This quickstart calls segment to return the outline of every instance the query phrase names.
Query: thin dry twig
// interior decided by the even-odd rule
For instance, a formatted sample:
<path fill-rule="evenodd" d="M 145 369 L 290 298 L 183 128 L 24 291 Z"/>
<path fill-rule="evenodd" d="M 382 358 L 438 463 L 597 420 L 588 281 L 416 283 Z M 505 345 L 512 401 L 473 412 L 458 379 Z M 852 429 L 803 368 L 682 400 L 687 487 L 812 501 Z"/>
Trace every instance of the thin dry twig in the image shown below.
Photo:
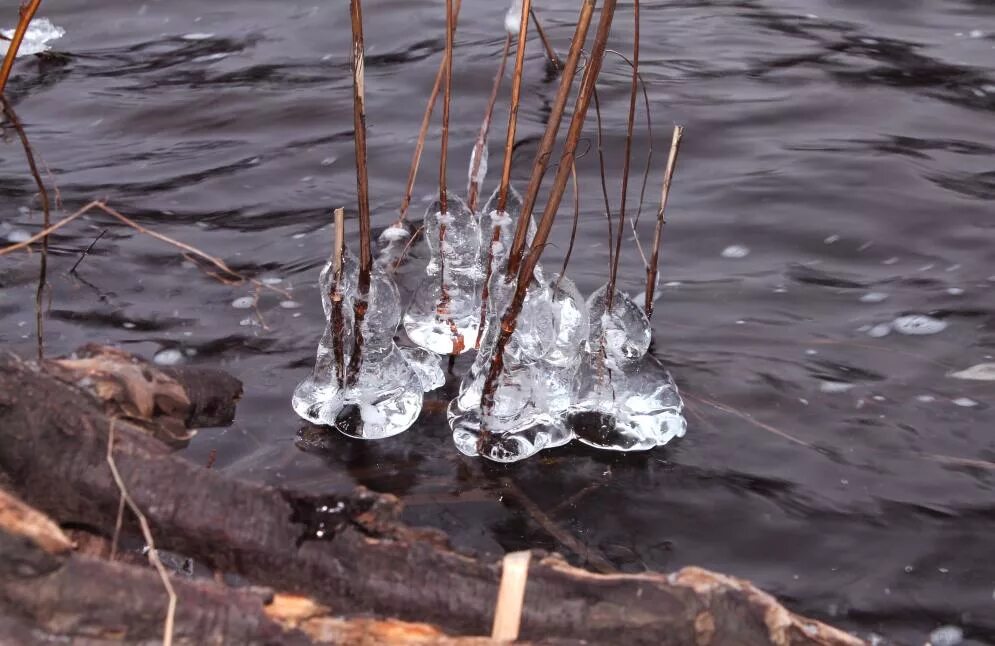
<path fill-rule="evenodd" d="M 501 178 L 499 186 L 497 205 L 497 211 L 505 212 L 510 185 L 511 165 L 517 124 L 526 49 L 531 0 L 523 0 L 518 37 L 515 66 L 513 74 L 510 108 Z"/>
<path fill-rule="evenodd" d="M 683 136 L 684 128 L 679 125 L 674 127 L 671 147 L 665 172 L 661 194 L 660 206 L 658 212 L 651 258 L 650 262 L 647 266 L 647 281 L 645 293 L 645 311 L 648 317 L 652 317 L 653 311 L 653 301 L 656 284 L 656 279 L 658 270 L 659 252 L 662 240 L 662 235 L 665 224 L 665 210 L 669 197 L 672 179 L 675 170 L 677 157 Z"/>
<path fill-rule="evenodd" d="M 729 406 L 722 403 L 705 398 L 692 395 L 685 392 L 683 396 L 687 399 L 707 405 L 720 411 L 740 418 L 759 428 L 760 428 L 792 442 L 807 448 L 812 448 L 811 444 L 769 424 L 759 421 L 751 414 Z"/>
<path fill-rule="evenodd" d="M 559 58 L 539 20 L 537 13 L 535 11 L 534 7 L 530 7 L 529 12 L 536 30 L 545 50 L 547 58 L 554 71 L 558 72 L 563 69 L 563 63 Z"/>
<path fill-rule="evenodd" d="M 505 74 L 506 63 L 509 55 L 512 40 L 511 35 L 507 33 L 501 57 L 499 67 L 495 77 L 482 124 L 472 153 L 467 198 L 467 203 L 471 212 L 476 212 L 482 178 L 480 173 L 481 165 L 487 153 L 487 143 L 492 116 L 502 81 Z"/>
<path fill-rule="evenodd" d="M 506 554 L 503 561 L 501 578 L 495 608 L 491 639 L 500 642 L 509 642 L 516 641 L 519 635 L 531 552 L 527 550 Z"/>
<path fill-rule="evenodd" d="M 6 55 L 0 68 L 0 97 L 4 94 L 5 88 L 13 67 L 14 62 L 28 28 L 41 3 L 41 0 L 31 0 L 20 7 L 19 20 L 15 32 L 8 47 Z"/>
<path fill-rule="evenodd" d="M 452 88 L 453 60 L 455 25 L 455 14 L 453 0 L 446 0 L 446 30 L 445 71 L 443 87 L 443 109 L 441 135 L 441 146 L 439 172 L 439 191 L 440 213 L 448 214 L 447 185 L 447 171 L 449 130 Z M 440 238 L 444 235 L 444 225 L 440 230 Z"/>
<path fill-rule="evenodd" d="M 556 282 L 556 287 L 558 287 L 561 281 L 566 274 L 567 268 L 571 258 L 576 238 L 578 228 L 580 213 L 580 201 L 579 188 L 576 170 L 576 164 L 574 163 L 571 169 L 571 174 L 574 202 L 574 213 L 569 241 L 566 253 L 563 262 L 561 270 Z"/>
<path fill-rule="evenodd" d="M 602 113 L 600 107 L 599 95 L 595 87 L 593 95 L 596 116 L 597 132 L 597 145 L 599 164 L 600 181 L 604 203 L 605 213 L 608 230 L 607 241 L 608 239 L 608 259 L 609 267 L 614 266 L 614 247 L 612 243 L 614 240 L 614 234 L 612 212 L 607 185 L 607 177 L 603 143 L 603 130 Z"/>
<path fill-rule="evenodd" d="M 106 459 L 116 484 L 124 501 L 138 520 L 147 548 L 148 559 L 150 563 L 157 571 L 169 598 L 164 625 L 163 646 L 171 646 L 173 642 L 174 624 L 177 601 L 177 596 L 171 582 L 167 571 L 158 554 L 148 521 L 146 517 L 132 498 L 117 467 L 113 453 L 115 433 L 116 418 L 111 418 L 109 426 Z"/>
<path fill-rule="evenodd" d="M 595 0 L 583 0 L 575 32 L 546 127 L 537 152 L 528 186 L 523 199 L 523 204 L 516 227 L 515 235 L 509 250 L 507 273 L 508 280 L 512 280 L 517 274 L 522 261 L 533 210 L 550 160 L 564 112 L 571 90 L 595 7 Z"/>

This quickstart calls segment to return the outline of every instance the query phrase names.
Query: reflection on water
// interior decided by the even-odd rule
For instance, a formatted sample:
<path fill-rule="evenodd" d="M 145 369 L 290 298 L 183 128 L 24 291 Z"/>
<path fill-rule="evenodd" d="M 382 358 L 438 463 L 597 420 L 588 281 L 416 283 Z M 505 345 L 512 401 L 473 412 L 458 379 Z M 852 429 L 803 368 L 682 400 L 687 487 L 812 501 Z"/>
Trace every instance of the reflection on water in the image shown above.
<path fill-rule="evenodd" d="M 995 398 L 990 381 L 952 376 L 995 359 L 995 232 L 991 202 L 995 194 L 995 7 L 989 2 L 897 3 L 783 2 L 643 3 L 643 74 L 650 85 L 658 179 L 674 121 L 688 128 L 670 203 L 652 352 L 666 363 L 686 396 L 689 433 L 680 444 L 639 455 L 606 455 L 575 445 L 509 468 L 460 457 L 452 446 L 444 412 L 458 379 L 432 398 L 414 430 L 378 443 L 362 443 L 300 427 L 288 395 L 309 368 L 323 324 L 315 278 L 330 249 L 330 207 L 348 203 L 354 193 L 346 22 L 339 6 L 235 0 L 212 4 L 67 1 L 47 7 L 47 17 L 68 31 L 57 44 L 66 57 L 22 60 L 8 90 L 69 211 L 100 195 L 147 225 L 217 255 L 239 272 L 280 282 L 293 298 L 262 290 L 255 309 L 236 306 L 255 292 L 215 281 L 173 250 L 96 215 L 54 235 L 47 345 L 54 354 L 97 340 L 173 361 L 222 365 L 245 381 L 247 393 L 233 428 L 199 434 L 187 456 L 235 475 L 330 495 L 360 484 L 402 497 L 408 521 L 441 527 L 464 549 L 493 553 L 527 546 L 558 550 L 597 569 L 670 570 L 692 563 L 750 578 L 796 609 L 858 631 L 916 644 L 943 623 L 961 626 L 968 640 L 995 641 L 995 575 L 989 539 L 995 519 Z M 377 228 L 396 217 L 423 103 L 438 64 L 444 14 L 429 0 L 370 0 L 366 9 L 372 198 Z M 464 172 L 503 41 L 501 3 L 468 3 L 460 20 L 450 174 Z M 31 354 L 37 255 L 0 259 L 0 340 L 5 348 Z M 608 256 L 595 154 L 579 162 L 583 222 L 571 274 L 586 295 L 603 282 Z M 7 239 L 39 228 L 34 188 L 13 140 L 0 160 L 0 234 Z M 536 46 L 527 59 L 514 178 L 522 183 L 555 92 Z M 609 168 L 619 168 L 628 102 L 628 69 L 609 59 L 600 88 Z M 564 49 L 577 9 L 568 0 L 546 0 L 540 10 L 553 40 Z M 624 291 L 643 292 L 638 254 L 627 253 L 620 275 Z M 426 252 L 419 248 L 400 278 L 403 294 L 413 293 Z M 620 10 L 612 44 L 623 52 L 631 46 L 631 13 Z M 564 255 L 570 225 L 566 218 L 554 230 L 550 267 Z M 67 275 L 78 254 L 107 229 L 74 275 Z M 431 170 L 424 170 L 415 199 L 433 193 Z M 422 169 L 438 163 L 433 136 Z M 649 139 L 641 135 L 633 158 L 644 156 Z M 644 214 L 638 228 L 651 237 L 652 218 Z"/>

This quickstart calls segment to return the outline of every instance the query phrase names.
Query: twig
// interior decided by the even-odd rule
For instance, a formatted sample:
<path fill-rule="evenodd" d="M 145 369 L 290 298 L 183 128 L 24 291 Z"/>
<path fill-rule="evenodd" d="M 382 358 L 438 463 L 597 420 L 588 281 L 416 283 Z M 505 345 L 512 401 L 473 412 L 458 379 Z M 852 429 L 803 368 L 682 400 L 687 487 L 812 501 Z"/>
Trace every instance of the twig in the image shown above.
<path fill-rule="evenodd" d="M 69 271 L 68 274 L 75 274 L 78 267 L 81 263 L 89 254 L 102 237 L 108 232 L 108 229 L 103 229 L 93 241 L 89 245 L 86 249 L 83 250 L 80 256 Z"/>
<path fill-rule="evenodd" d="M 414 186 L 434 108 L 441 89 L 445 73 L 447 61 L 447 54 L 443 54 L 426 107 L 421 124 L 408 176 L 405 193 L 399 211 L 398 222 L 404 221 L 412 199 Z M 455 18 L 458 18 L 462 0 L 456 0 Z"/>
<path fill-rule="evenodd" d="M 661 195 L 660 207 L 658 211 L 652 251 L 650 263 L 647 267 L 647 284 L 645 294 L 645 311 L 648 317 L 652 317 L 653 311 L 653 298 L 656 285 L 656 279 L 658 268 L 658 261 L 663 229 L 665 225 L 665 210 L 669 197 L 671 184 L 676 164 L 677 157 L 682 139 L 684 130 L 682 126 L 678 125 L 674 127 L 671 147 L 665 172 Z"/>
<path fill-rule="evenodd" d="M 355 155 L 357 186 L 357 205 L 359 225 L 360 248 L 358 288 L 361 295 L 365 295 L 368 291 L 372 266 L 370 213 L 368 187 L 367 141 L 365 102 L 365 51 L 361 0 L 350 0 L 352 36 L 353 49 L 351 62 L 352 76 Z"/>
<path fill-rule="evenodd" d="M 41 4 L 41 0 L 31 0 L 26 4 L 21 6 L 18 23 L 13 36 L 7 50 L 6 55 L 0 68 L 0 96 L 4 95 L 5 88 L 13 67 L 14 60 L 21 45 L 30 23 Z"/>
<path fill-rule="evenodd" d="M 528 288 L 547 242 L 575 159 L 578 141 L 582 132 L 587 111 L 600 72 L 616 6 L 618 0 L 606 0 L 602 8 L 598 28 L 589 62 L 585 69 L 575 103 L 573 114 L 555 178 L 528 254 L 518 272 L 518 280 L 510 303 L 501 320 L 501 328 L 481 396 L 481 406 L 485 423 L 493 409 L 496 386 L 504 365 L 504 351 L 515 330 Z M 489 431 L 482 424 L 480 442 L 488 440 Z M 569 66 L 565 71 L 564 80 L 569 72 Z"/>
<path fill-rule="evenodd" d="M 621 245 L 624 233 L 632 144 L 634 131 L 635 115 L 638 92 L 638 75 L 640 44 L 640 7 L 639 0 L 633 0 L 634 22 L 634 33 L 630 95 L 622 173 L 621 198 L 618 225 L 618 234 L 615 244 L 615 250 L 606 292 L 606 307 L 609 312 L 612 310 L 621 253 Z"/>
<path fill-rule="evenodd" d="M 580 204 L 579 189 L 576 170 L 576 164 L 574 163 L 571 168 L 571 174 L 574 202 L 574 213 L 569 242 L 560 273 L 556 282 L 556 287 L 558 287 L 566 273 L 575 243 L 578 226 L 580 213 Z"/>
<path fill-rule="evenodd" d="M 471 212 L 476 212 L 480 189 L 480 168 L 487 151 L 487 142 L 492 116 L 504 74 L 512 40 L 511 35 L 507 33 L 504 45 L 497 74 L 496 74 L 482 124 L 472 153 L 468 189 L 467 203 Z"/>
<path fill-rule="evenodd" d="M 612 244 L 614 240 L 614 234 L 611 205 L 608 193 L 606 167 L 603 143 L 603 131 L 602 114 L 600 108 L 599 95 L 595 87 L 593 94 L 596 115 L 597 131 L 597 144 L 599 164 L 600 181 L 604 203 L 605 213 L 608 230 L 608 263 L 609 267 L 614 266 L 614 248 Z"/>
<path fill-rule="evenodd" d="M 38 190 L 43 212 L 43 228 L 47 229 L 50 225 L 51 216 L 49 195 L 40 175 L 33 150 L 22 124 L 13 107 L 2 93 L 0 93 L 3 111 L 13 126 L 21 143 L 30 171 Z M 44 320 L 42 304 L 47 283 L 48 245 L 48 238 L 44 237 L 42 241 L 42 248 L 39 271 L 39 277 L 35 300 L 36 320 L 37 355 L 38 361 L 42 360 L 44 353 Z"/>
<path fill-rule="evenodd" d="M 530 8 L 529 12 L 538 34 L 545 50 L 547 58 L 554 71 L 558 72 L 563 69 L 563 64 L 556 53 L 549 40 L 544 29 L 539 20 L 534 8 Z"/>
<path fill-rule="evenodd" d="M 439 173 L 439 191 L 440 213 L 444 215 L 448 213 L 447 187 L 446 176 L 448 157 L 448 147 L 452 84 L 455 19 L 453 0 L 446 0 L 446 30 L 445 71 L 443 87 L 443 110 L 441 134 L 441 147 Z M 440 230 L 440 238 L 444 236 L 445 225 Z"/>
<path fill-rule="evenodd" d="M 506 554 L 503 560 L 501 577 L 496 604 L 491 639 L 496 641 L 505 642 L 517 641 L 519 635 L 531 552 L 527 550 Z"/>
<path fill-rule="evenodd" d="M 500 480 L 504 488 L 546 532 L 558 542 L 579 556 L 596 571 L 606 574 L 617 573 L 617 570 L 607 559 L 590 548 L 572 534 L 558 526 L 546 513 L 509 478 L 505 477 Z"/>
<path fill-rule="evenodd" d="M 334 212 L 335 224 L 334 228 L 335 232 L 333 255 L 333 265 L 332 292 L 329 296 L 331 304 L 331 314 L 333 345 L 333 355 L 335 363 L 338 388 L 343 388 L 345 376 L 344 345 L 345 322 L 343 311 L 343 295 L 341 291 L 345 239 L 344 234 L 344 208 L 337 208 Z"/>
<path fill-rule="evenodd" d="M 92 210 L 99 207 L 102 203 L 97 201 L 92 201 L 80 209 L 52 225 L 43 229 L 38 233 L 21 242 L 9 245 L 0 249 L 0 256 L 22 249 L 30 247 L 33 243 L 46 238 L 52 233 Z"/>
<path fill-rule="evenodd" d="M 147 519 L 130 495 L 118 469 L 113 454 L 116 418 L 112 418 L 109 425 L 107 454 L 106 459 L 113 477 L 122 497 L 138 520 L 147 548 L 149 562 L 157 571 L 169 598 L 164 625 L 163 646 L 171 646 L 173 642 L 174 622 L 177 603 L 177 596 L 171 582 L 167 571 L 159 557 Z"/>
<path fill-rule="evenodd" d="M 518 272 L 526 244 L 528 231 L 533 209 L 537 200 L 542 181 L 548 166 L 565 108 L 571 89 L 595 7 L 595 0 L 583 0 L 575 32 L 544 134 L 535 158 L 529 184 L 524 196 L 522 209 L 517 224 L 514 238 L 509 251 L 507 277 L 510 281 Z"/>
<path fill-rule="evenodd" d="M 794 443 L 808 448 L 812 448 L 811 444 L 773 426 L 765 423 L 758 420 L 751 414 L 710 399 L 695 396 L 685 392 L 683 396 L 687 399 L 705 404 L 725 413 L 738 417 L 748 422 L 757 427 L 777 435 Z"/>
<path fill-rule="evenodd" d="M 523 0 L 518 37 L 515 66 L 513 74 L 510 108 L 501 178 L 499 186 L 497 205 L 497 211 L 505 213 L 510 183 L 511 165 L 517 124 L 526 49 L 531 0 Z"/>

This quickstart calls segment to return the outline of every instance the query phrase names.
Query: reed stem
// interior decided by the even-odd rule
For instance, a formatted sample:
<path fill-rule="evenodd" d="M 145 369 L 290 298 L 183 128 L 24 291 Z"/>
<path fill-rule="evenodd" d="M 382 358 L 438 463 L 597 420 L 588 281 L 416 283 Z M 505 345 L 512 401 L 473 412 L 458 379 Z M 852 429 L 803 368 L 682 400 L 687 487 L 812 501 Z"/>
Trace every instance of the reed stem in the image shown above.
<path fill-rule="evenodd" d="M 29 25 L 41 4 L 41 0 L 31 0 L 28 3 L 21 6 L 19 14 L 19 19 L 13 36 L 10 42 L 0 70 L 0 95 L 4 94 L 5 88 L 13 67 L 13 64 Z"/>
<path fill-rule="evenodd" d="M 470 211 L 476 213 L 480 189 L 480 168 L 487 149 L 487 144 L 490 126 L 494 109 L 504 74 L 512 40 L 511 35 L 507 33 L 505 41 L 497 74 L 496 74 L 480 131 L 473 151 L 469 177 L 467 202 Z"/>
<path fill-rule="evenodd" d="M 582 133 L 587 111 L 601 68 L 616 6 L 618 0 L 606 0 L 601 11 L 598 28 L 589 60 L 584 72 L 575 103 L 573 114 L 553 184 L 545 207 L 527 256 L 521 264 L 518 274 L 518 281 L 510 303 L 502 318 L 500 331 L 481 397 L 481 406 L 484 413 L 481 440 L 487 437 L 486 421 L 493 407 L 497 383 L 504 366 L 504 351 L 516 328 L 517 321 L 536 268 L 546 245 L 575 160 L 578 142 Z"/>
<path fill-rule="evenodd" d="M 357 204 L 360 244 L 358 289 L 362 295 L 368 291 L 372 266 L 370 213 L 368 187 L 367 138 L 365 103 L 365 49 L 361 0 L 350 0 L 353 50 L 351 64 L 353 79 L 353 103 L 355 154 L 357 186 Z"/>
<path fill-rule="evenodd" d="M 530 8 L 530 16 L 545 50 L 547 58 L 554 71 L 558 72 L 563 69 L 563 64 L 551 44 L 534 8 Z"/>
<path fill-rule="evenodd" d="M 507 277 L 509 281 L 517 274 L 521 264 L 531 217 L 545 173 L 549 163 L 564 111 L 572 86 L 595 7 L 595 0 L 584 0 L 581 7 L 577 25 L 554 102 L 550 114 L 546 129 L 537 152 L 528 186 L 524 196 L 522 209 L 517 224 L 514 238 L 509 250 Z"/>
<path fill-rule="evenodd" d="M 497 203 L 497 211 L 505 213 L 510 183 L 511 165 L 515 136 L 516 132 L 527 40 L 527 34 L 531 4 L 531 0 L 523 0 L 518 39 L 515 66 L 513 74 L 511 100 L 502 171 Z"/>
<path fill-rule="evenodd" d="M 453 0 L 446 0 L 446 27 L 445 64 L 441 142 L 441 148 L 439 174 L 440 212 L 444 215 L 448 213 L 447 187 L 446 175 L 447 167 L 450 113 L 451 105 L 454 37 L 455 25 L 455 17 Z M 444 227 L 440 227 L 440 236 L 444 234 Z"/>
<path fill-rule="evenodd" d="M 675 170 L 677 158 L 684 131 L 683 126 L 677 125 L 674 129 L 670 151 L 664 177 L 661 193 L 660 207 L 658 211 L 651 259 L 647 269 L 647 282 L 645 294 L 645 312 L 651 319 L 653 312 L 653 302 L 658 266 L 659 251 L 662 239 L 662 234 L 665 224 L 665 211 L 669 196 L 672 180 Z"/>

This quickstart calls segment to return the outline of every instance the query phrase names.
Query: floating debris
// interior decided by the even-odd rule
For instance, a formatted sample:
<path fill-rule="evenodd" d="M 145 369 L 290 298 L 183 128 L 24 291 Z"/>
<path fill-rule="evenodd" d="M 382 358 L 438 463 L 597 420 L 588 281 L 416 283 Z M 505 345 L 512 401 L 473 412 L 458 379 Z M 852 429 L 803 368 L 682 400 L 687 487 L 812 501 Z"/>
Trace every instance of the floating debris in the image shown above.
<path fill-rule="evenodd" d="M 249 296 L 244 296 L 235 299 L 232 301 L 231 306 L 236 309 L 249 309 L 253 307 L 256 301 L 255 297 Z"/>
<path fill-rule="evenodd" d="M 948 324 L 945 321 L 926 315 L 919 314 L 900 316 L 891 324 L 893 329 L 900 334 L 911 335 L 930 335 L 939 333 L 946 329 Z"/>

